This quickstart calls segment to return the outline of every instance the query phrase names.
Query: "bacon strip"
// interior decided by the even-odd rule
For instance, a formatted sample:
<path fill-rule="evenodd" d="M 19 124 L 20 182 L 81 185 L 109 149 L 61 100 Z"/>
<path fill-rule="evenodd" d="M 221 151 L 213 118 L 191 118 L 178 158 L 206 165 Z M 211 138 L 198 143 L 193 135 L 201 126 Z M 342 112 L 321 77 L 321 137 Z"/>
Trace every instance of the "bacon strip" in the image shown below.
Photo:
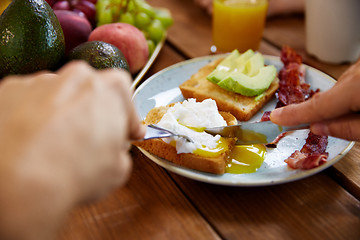
<path fill-rule="evenodd" d="M 305 101 L 311 97 L 315 93 L 310 89 L 310 85 L 305 82 L 305 68 L 302 64 L 302 60 L 301 56 L 297 54 L 294 50 L 287 46 L 282 49 L 281 55 L 281 59 L 284 65 L 284 66 L 279 73 L 279 88 L 277 94 L 278 102 L 277 107 L 287 106 L 286 105 L 298 103 Z"/>
<path fill-rule="evenodd" d="M 309 84 L 305 82 L 305 68 L 302 64 L 302 58 L 291 48 L 287 46 L 284 46 L 281 53 L 281 60 L 285 66 L 279 71 L 279 88 L 276 94 L 278 100 L 276 108 L 303 102 L 312 97 L 315 93 L 319 92 L 319 88 L 315 91 L 311 90 Z M 319 136 L 309 132 L 306 142 L 300 151 L 298 150 L 291 154 L 290 157 L 284 160 L 290 168 L 297 169 L 310 169 L 319 166 L 327 161 L 328 155 L 326 149 L 328 142 L 327 136 Z M 267 144 L 267 147 L 276 147 L 277 143 L 287 134 L 282 132 L 272 143 Z M 261 121 L 269 121 L 271 112 L 267 111 L 262 116 Z"/>
<path fill-rule="evenodd" d="M 282 48 L 281 59 L 284 65 L 284 66 L 279 73 L 280 85 L 277 94 L 278 102 L 276 107 L 280 107 L 305 101 L 312 97 L 319 89 L 315 91 L 310 89 L 310 85 L 305 82 L 305 69 L 302 65 L 302 58 L 294 50 L 287 46 Z M 306 142 L 300 151 L 296 150 L 289 158 L 285 160 L 289 167 L 295 169 L 310 169 L 319 166 L 327 161 L 328 155 L 326 149 L 328 142 L 327 136 L 319 136 L 309 132 Z"/>
<path fill-rule="evenodd" d="M 311 169 L 319 166 L 327 161 L 328 155 L 326 151 L 326 147 L 328 143 L 328 139 L 326 136 L 322 136 L 316 135 L 310 132 L 307 139 L 305 144 L 300 151 L 296 150 L 289 158 L 285 160 L 289 167 L 295 169 Z"/>

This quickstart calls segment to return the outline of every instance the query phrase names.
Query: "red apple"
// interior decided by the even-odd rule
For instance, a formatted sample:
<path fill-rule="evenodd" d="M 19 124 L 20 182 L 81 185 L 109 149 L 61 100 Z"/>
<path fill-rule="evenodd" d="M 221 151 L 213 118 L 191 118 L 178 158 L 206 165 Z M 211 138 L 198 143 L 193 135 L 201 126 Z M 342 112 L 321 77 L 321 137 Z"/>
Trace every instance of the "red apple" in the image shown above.
<path fill-rule="evenodd" d="M 89 41 L 101 41 L 109 43 L 115 45 L 124 55 L 128 63 L 132 74 L 137 73 L 140 69 L 144 67 L 148 59 L 149 55 L 149 51 L 147 42 L 145 37 L 143 33 L 137 28 L 129 24 L 125 23 L 113 23 L 103 25 L 96 28 L 92 31 L 89 37 Z"/>
<path fill-rule="evenodd" d="M 87 19 L 74 12 L 66 10 L 54 10 L 55 13 L 59 21 L 61 26 L 64 33 L 65 40 L 66 54 L 71 50 L 80 44 L 87 41 L 92 29 L 91 25 Z"/>

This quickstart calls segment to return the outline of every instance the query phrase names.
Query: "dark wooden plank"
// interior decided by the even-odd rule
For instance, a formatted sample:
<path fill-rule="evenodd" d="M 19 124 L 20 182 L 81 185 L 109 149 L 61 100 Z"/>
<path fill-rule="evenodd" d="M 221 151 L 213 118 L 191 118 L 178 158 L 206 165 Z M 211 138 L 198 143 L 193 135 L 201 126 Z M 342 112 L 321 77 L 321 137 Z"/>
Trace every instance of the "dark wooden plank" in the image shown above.
<path fill-rule="evenodd" d="M 82 207 L 73 212 L 66 227 L 61 231 L 60 239 L 100 239 L 102 240 L 113 239 L 176 239 L 180 240 L 187 239 L 220 239 L 218 235 L 202 217 L 183 194 L 164 170 L 144 156 L 138 149 L 134 147 L 131 154 L 134 161 L 133 173 L 128 184 L 124 187 L 117 190 L 100 202 Z"/>
<path fill-rule="evenodd" d="M 334 178 L 342 185 L 352 194 L 360 201 L 360 144 L 358 141 L 353 148 L 344 158 L 334 165 L 334 168 L 331 168 L 330 171 Z"/>
<path fill-rule="evenodd" d="M 219 186 L 198 182 L 173 174 L 171 175 L 204 216 L 221 234 L 224 239 L 271 239 L 360 239 L 360 203 L 324 173 L 300 181 L 269 187 L 247 188 Z"/>

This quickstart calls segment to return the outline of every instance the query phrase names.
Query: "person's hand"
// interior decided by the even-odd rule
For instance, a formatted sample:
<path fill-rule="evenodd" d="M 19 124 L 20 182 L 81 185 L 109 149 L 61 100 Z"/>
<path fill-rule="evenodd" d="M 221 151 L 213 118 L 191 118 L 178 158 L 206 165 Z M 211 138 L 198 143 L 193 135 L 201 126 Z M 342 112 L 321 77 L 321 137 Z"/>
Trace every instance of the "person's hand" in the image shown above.
<path fill-rule="evenodd" d="M 352 65 L 338 80 L 336 84 L 330 89 L 328 91 L 317 93 L 309 100 L 299 104 L 290 105 L 285 107 L 273 110 L 270 116 L 271 121 L 280 125 L 288 126 L 295 125 L 302 123 L 311 123 L 311 131 L 316 134 L 321 135 L 328 135 L 349 140 L 360 141 L 360 59 L 356 64 Z"/>
<path fill-rule="evenodd" d="M 26 76 L 14 76 L 6 78 L 0 84 L 0 211 L 0 236 L 7 233 L 15 239 L 17 235 L 30 239 L 47 239 L 54 231 L 65 217 L 68 210 L 77 204 L 103 195 L 113 188 L 124 184 L 129 176 L 132 165 L 128 153 L 130 141 L 142 138 L 145 131 L 138 118 L 131 102 L 130 75 L 123 71 L 115 70 L 96 71 L 85 63 L 75 62 L 67 65 L 56 73 L 38 73 Z M 7 239 L 3 235 L 0 239 Z"/>

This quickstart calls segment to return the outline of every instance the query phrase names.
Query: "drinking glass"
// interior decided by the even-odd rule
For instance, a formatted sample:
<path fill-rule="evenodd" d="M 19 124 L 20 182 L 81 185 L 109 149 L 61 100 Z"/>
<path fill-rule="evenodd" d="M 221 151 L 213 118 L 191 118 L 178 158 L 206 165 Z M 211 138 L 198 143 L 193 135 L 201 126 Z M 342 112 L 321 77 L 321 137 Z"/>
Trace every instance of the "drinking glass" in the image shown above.
<path fill-rule="evenodd" d="M 345 62 L 355 62 L 360 56 L 360 33 L 359 29 L 360 17 L 360 0 L 306 0 L 305 10 L 306 18 L 306 48 L 307 52 L 322 61 L 335 64 L 339 64 Z"/>
<path fill-rule="evenodd" d="M 244 52 L 249 49 L 256 51 L 259 47 L 263 33 L 266 19 L 266 14 L 268 6 L 268 0 L 213 0 L 213 8 L 212 31 L 213 45 L 211 51 L 214 52 L 218 51 L 223 52 L 229 52 L 235 49 L 239 49 L 239 52 Z"/>
<path fill-rule="evenodd" d="M 0 0 L 0 16 L 2 13 L 10 3 L 12 1 L 10 0 Z"/>

